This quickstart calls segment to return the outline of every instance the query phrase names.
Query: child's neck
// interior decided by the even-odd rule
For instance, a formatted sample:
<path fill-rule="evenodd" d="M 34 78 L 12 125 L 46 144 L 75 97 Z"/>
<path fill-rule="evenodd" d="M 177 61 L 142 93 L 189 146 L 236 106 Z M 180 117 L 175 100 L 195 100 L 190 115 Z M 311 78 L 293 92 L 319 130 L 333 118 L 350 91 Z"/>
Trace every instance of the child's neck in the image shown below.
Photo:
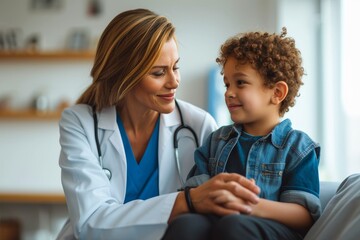
<path fill-rule="evenodd" d="M 280 117 L 276 117 L 278 118 L 270 119 L 266 119 L 253 122 L 247 123 L 242 124 L 243 131 L 254 136 L 264 136 L 270 133 L 280 121 Z"/>

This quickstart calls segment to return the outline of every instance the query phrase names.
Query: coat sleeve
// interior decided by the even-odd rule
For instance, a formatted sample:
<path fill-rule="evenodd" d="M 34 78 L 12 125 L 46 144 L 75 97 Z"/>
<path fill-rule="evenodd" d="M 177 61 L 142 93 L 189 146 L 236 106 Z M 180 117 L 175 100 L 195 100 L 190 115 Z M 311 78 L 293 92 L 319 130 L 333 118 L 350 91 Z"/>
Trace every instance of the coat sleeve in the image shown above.
<path fill-rule="evenodd" d="M 167 221 L 171 212 L 177 193 L 166 194 L 146 200 L 136 200 L 125 204 L 115 197 L 112 191 L 110 182 L 104 173 L 98 161 L 98 157 L 95 144 L 93 138 L 93 120 L 90 111 L 82 109 L 79 114 L 79 109 L 75 110 L 71 108 L 64 111 L 60 123 L 60 139 L 61 151 L 59 160 L 62 182 L 66 198 L 70 220 L 74 236 L 81 239 L 153 239 L 160 238 L 165 230 L 167 225 Z"/>

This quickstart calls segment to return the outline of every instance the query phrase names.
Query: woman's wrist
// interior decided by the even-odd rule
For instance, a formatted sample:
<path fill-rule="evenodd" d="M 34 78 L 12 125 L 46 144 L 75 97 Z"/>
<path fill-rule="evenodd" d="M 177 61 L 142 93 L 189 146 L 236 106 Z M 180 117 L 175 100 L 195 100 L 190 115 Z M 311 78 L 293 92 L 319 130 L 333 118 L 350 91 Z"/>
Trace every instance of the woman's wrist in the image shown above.
<path fill-rule="evenodd" d="M 178 192 L 178 193 L 174 203 L 173 208 L 170 214 L 168 221 L 170 223 L 173 219 L 182 214 L 188 213 L 188 208 L 186 203 L 184 191 L 182 191 Z"/>
<path fill-rule="evenodd" d="M 196 213 L 196 211 L 193 204 L 190 193 L 191 187 L 187 187 L 189 186 L 185 187 L 184 191 L 185 199 L 187 206 L 189 210 L 189 212 L 194 213 Z"/>

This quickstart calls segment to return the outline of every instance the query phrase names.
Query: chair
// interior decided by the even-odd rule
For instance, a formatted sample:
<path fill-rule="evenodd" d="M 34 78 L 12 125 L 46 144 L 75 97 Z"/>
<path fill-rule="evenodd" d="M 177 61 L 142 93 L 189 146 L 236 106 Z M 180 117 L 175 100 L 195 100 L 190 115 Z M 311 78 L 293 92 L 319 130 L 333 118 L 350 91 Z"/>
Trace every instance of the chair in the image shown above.
<path fill-rule="evenodd" d="M 322 181 L 320 183 L 320 200 L 322 208 L 323 211 L 330 200 L 335 194 L 340 184 L 340 182 Z"/>

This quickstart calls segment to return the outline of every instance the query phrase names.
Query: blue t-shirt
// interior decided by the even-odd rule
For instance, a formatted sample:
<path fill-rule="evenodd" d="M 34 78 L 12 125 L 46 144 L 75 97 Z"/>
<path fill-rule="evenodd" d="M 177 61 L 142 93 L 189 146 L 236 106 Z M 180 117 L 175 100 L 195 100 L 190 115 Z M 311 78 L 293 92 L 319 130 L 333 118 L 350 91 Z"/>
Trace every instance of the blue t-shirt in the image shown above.
<path fill-rule="evenodd" d="M 155 127 L 145 151 L 139 163 L 137 161 L 134 155 L 128 138 L 122 122 L 118 114 L 117 117 L 117 121 L 118 125 L 124 145 L 126 155 L 127 163 L 127 179 L 125 200 L 124 203 L 137 199 L 141 199 L 144 200 L 159 195 L 159 188 L 158 181 L 159 177 L 158 158 L 158 149 L 159 127 L 159 119 L 158 119 Z"/>
<path fill-rule="evenodd" d="M 226 165 L 226 172 L 233 173 L 238 173 L 244 176 L 246 176 L 246 167 L 247 157 L 251 147 L 261 136 L 254 136 L 247 133 L 243 131 L 233 150 L 230 154 L 228 161 Z"/>

